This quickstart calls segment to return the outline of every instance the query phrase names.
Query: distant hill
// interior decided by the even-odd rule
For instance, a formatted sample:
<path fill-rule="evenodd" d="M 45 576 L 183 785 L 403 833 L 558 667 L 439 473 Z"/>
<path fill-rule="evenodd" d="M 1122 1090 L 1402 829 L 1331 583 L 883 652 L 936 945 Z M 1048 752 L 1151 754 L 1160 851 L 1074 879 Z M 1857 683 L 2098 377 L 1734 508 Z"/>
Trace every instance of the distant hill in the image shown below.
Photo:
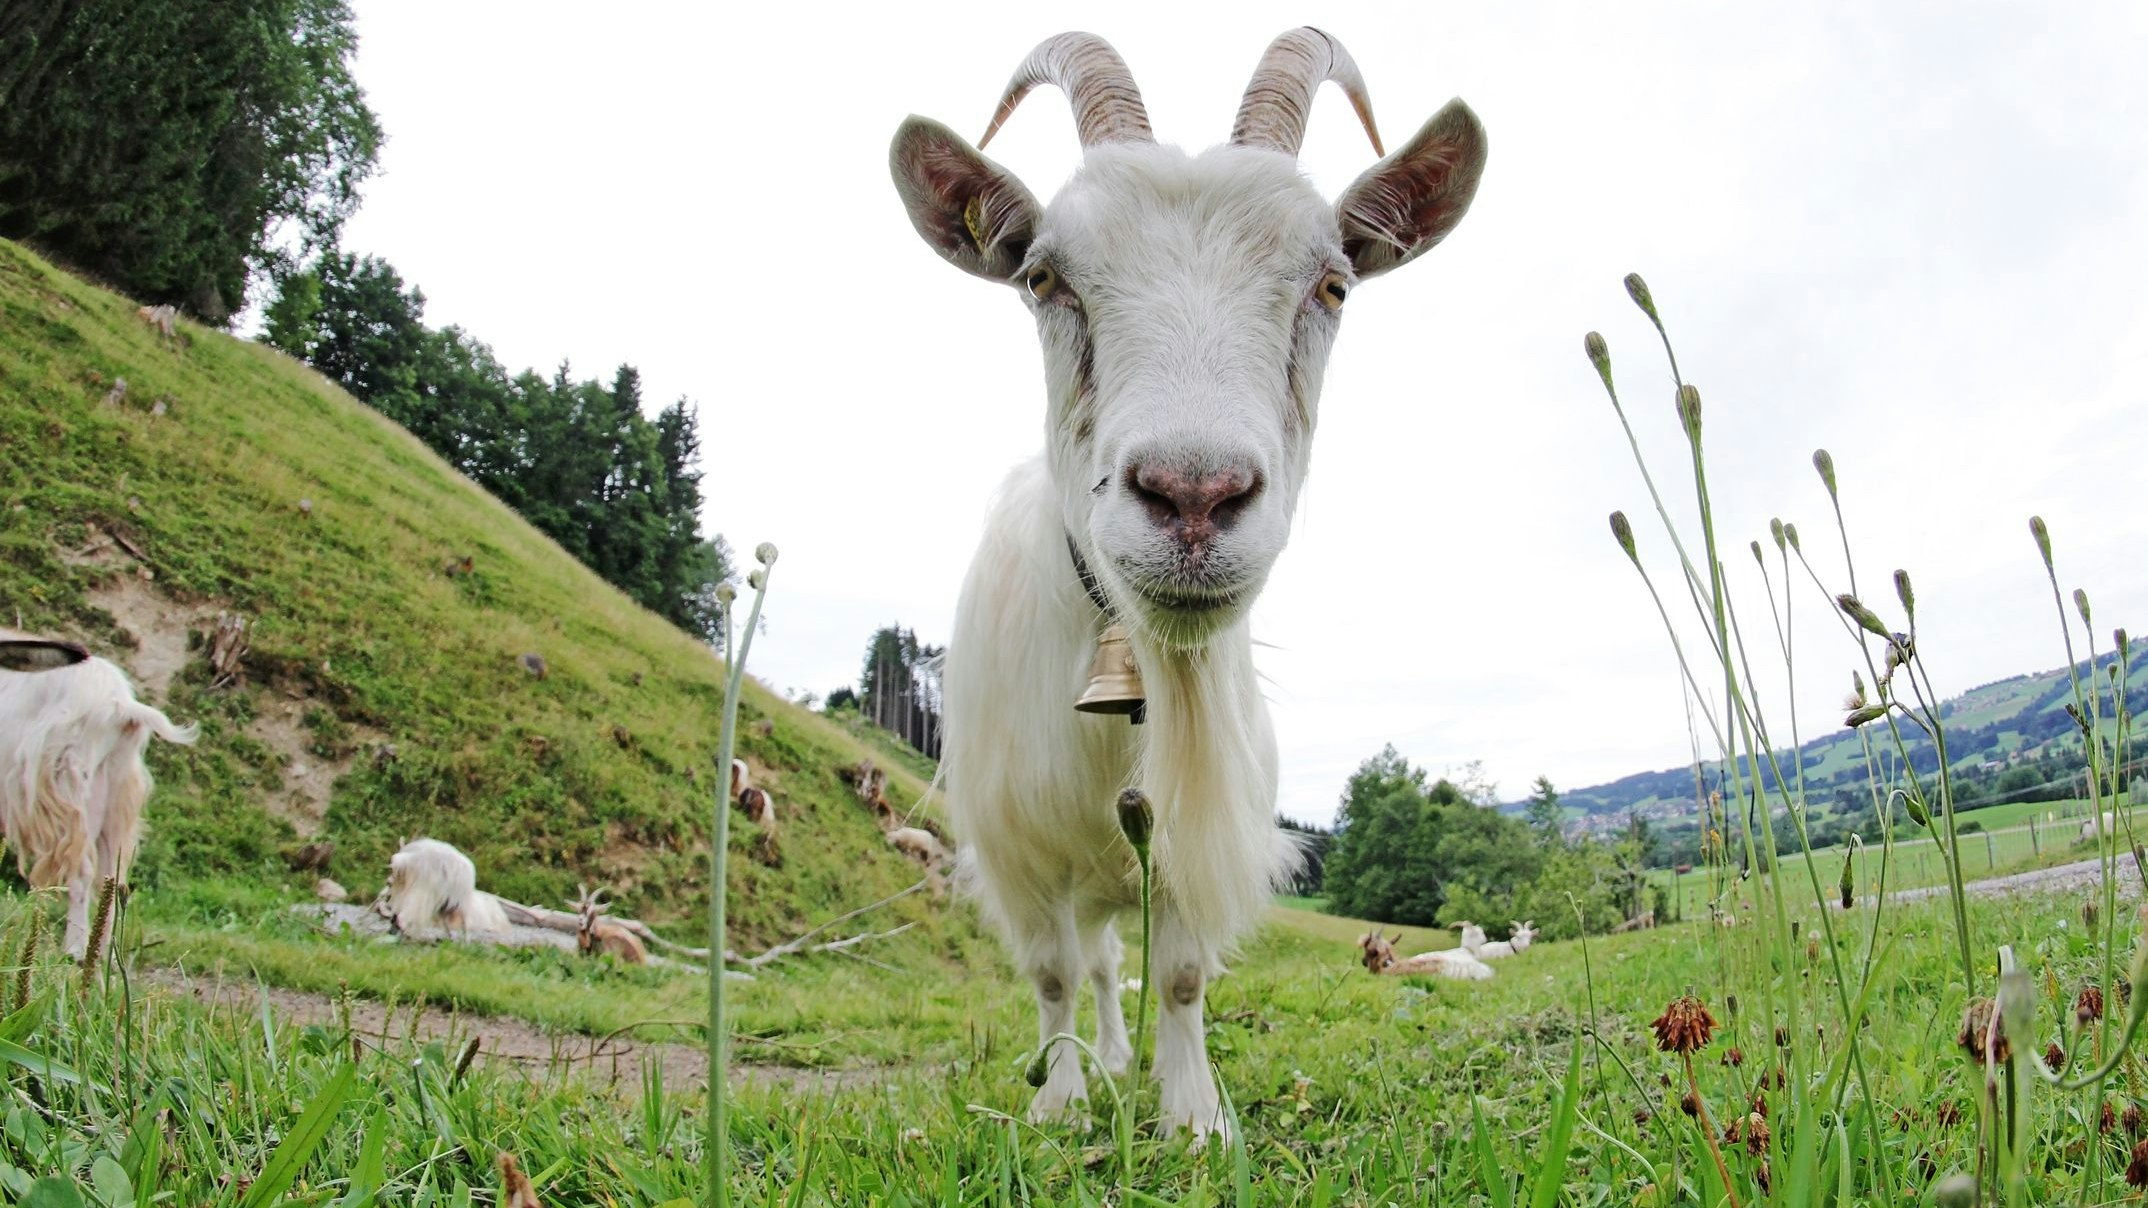
<path fill-rule="evenodd" d="M 197 748 L 153 747 L 158 781 L 137 886 L 196 877 L 297 879 L 279 857 L 305 838 L 334 841 L 332 876 L 369 897 L 402 837 L 429 833 L 470 851 L 486 887 L 521 900 L 557 904 L 581 881 L 616 887 L 622 910 L 656 921 L 691 921 L 705 904 L 722 664 L 709 648 L 633 603 L 393 424 L 278 352 L 182 321 L 176 342 L 163 340 L 128 300 L 63 273 L 17 244 L 0 243 L 0 624 L 79 637 L 129 668 L 150 698 L 203 729 Z M 751 683 L 741 710 L 741 750 L 779 807 L 774 845 L 736 815 L 729 911 L 741 945 L 790 935 L 801 921 L 874 900 L 915 881 L 916 870 L 888 848 L 840 774 L 870 754 L 890 770 L 896 807 L 906 810 L 924 790 L 915 763 Z M 204 644 L 223 611 L 251 621 L 251 647 L 236 685 L 214 685 Z M 933 929 L 966 927 L 917 896 L 889 909 Z M 523 666 L 529 654 L 543 659 L 542 678 Z"/>
<path fill-rule="evenodd" d="M 1941 703 L 1950 763 L 1955 770 L 1993 781 L 2008 768 L 2046 754 L 2080 750 L 2079 729 L 2064 710 L 2074 694 L 2068 667 L 1992 681 Z M 1604 784 L 1561 791 L 1561 799 L 1582 829 L 1599 829 L 1622 822 L 1630 812 L 1653 818 L 1674 818 L 1695 812 L 1696 778 L 1691 765 L 1635 774 Z M 1864 750 L 1855 733 L 1829 718 L 1830 733 L 1805 743 L 1800 753 L 1809 799 L 1821 806 L 1840 789 L 1864 790 Z M 2148 654 L 2136 649 L 2128 682 L 2129 705 L 2137 715 L 2148 705 Z M 1904 727 L 1913 765 L 1926 773 L 1937 767 L 1936 753 L 1914 728 Z M 1707 763 L 1701 771 L 1709 787 L 1719 786 L 1726 766 L 1719 760 Z M 2104 684 L 2115 657 L 2107 653 L 2098 661 L 2098 682 Z M 1787 773 L 1791 768 L 1786 751 L 1779 760 Z M 2085 676 L 2089 669 L 2086 659 L 2076 668 Z M 1521 810 L 1520 802 L 1503 808 Z"/>

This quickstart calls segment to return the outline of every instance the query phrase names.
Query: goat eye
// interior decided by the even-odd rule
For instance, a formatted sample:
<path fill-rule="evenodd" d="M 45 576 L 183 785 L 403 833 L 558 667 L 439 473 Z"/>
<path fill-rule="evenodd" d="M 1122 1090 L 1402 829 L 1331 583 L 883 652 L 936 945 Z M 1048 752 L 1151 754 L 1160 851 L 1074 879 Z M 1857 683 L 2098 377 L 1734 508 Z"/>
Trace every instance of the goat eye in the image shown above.
<path fill-rule="evenodd" d="M 1030 270 L 1026 278 L 1027 287 L 1034 297 L 1041 301 L 1047 299 L 1059 288 L 1059 280 L 1053 269 L 1048 265 L 1038 265 Z"/>
<path fill-rule="evenodd" d="M 1331 312 L 1336 312 L 1340 310 L 1349 291 L 1349 284 L 1341 274 L 1329 271 L 1321 280 L 1315 291 L 1315 296 L 1321 305 Z"/>

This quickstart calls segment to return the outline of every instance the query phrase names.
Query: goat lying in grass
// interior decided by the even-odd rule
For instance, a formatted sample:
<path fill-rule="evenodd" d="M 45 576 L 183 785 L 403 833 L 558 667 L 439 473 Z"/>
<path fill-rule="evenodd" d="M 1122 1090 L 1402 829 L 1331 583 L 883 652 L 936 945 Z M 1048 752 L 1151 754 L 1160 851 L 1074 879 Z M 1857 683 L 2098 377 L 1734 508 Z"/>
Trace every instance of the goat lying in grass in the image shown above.
<path fill-rule="evenodd" d="M 1358 939 L 1363 964 L 1372 973 L 1395 976 L 1424 975 L 1460 980 L 1488 980 L 1494 976 L 1494 970 L 1465 948 L 1430 951 L 1405 959 L 1397 959 L 1393 943 L 1401 938 L 1400 931 L 1390 940 L 1376 931 Z"/>
<path fill-rule="evenodd" d="M 1471 945 L 1466 938 L 1463 946 L 1482 962 L 1511 956 L 1527 949 L 1533 940 L 1535 933 L 1532 920 L 1527 922 L 1514 921 L 1510 940 L 1485 942 L 1485 932 L 1471 924 L 1477 942 Z"/>
<path fill-rule="evenodd" d="M 0 670 L 0 831 L 14 847 L 19 870 L 34 888 L 67 885 L 69 901 L 64 943 L 69 956 L 88 956 L 90 900 L 105 879 L 124 884 L 139 842 L 143 809 L 154 783 L 143 757 L 152 737 L 184 746 L 195 741 L 196 729 L 175 725 L 162 711 L 138 701 L 122 669 L 69 644 L 0 634 L 6 645 L 24 655 L 8 664 L 37 670 Z"/>
<path fill-rule="evenodd" d="M 476 889 L 476 870 L 469 857 L 448 843 L 426 838 L 409 841 L 391 859 L 389 881 L 376 905 L 399 934 L 418 935 L 429 929 L 441 933 L 497 933 L 506 931 L 511 923 L 498 897 Z"/>

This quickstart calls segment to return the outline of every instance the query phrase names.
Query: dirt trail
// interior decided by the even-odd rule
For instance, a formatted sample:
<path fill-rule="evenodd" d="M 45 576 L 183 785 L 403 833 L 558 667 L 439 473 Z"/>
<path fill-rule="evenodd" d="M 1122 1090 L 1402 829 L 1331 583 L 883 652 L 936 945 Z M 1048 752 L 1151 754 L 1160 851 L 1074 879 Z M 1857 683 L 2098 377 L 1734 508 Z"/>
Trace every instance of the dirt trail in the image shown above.
<path fill-rule="evenodd" d="M 1978 896 L 1997 896 L 2031 892 L 2075 891 L 2100 884 L 2101 862 L 2096 858 L 1970 882 L 1965 885 L 1966 892 Z M 2119 856 L 2116 871 L 2118 892 L 2121 897 L 2139 896 L 2143 882 L 2131 852 Z M 1894 900 L 1911 901 L 1945 895 L 1948 887 L 1942 885 L 1899 891 L 1890 895 Z"/>
<path fill-rule="evenodd" d="M 475 1035 L 480 1041 L 479 1060 L 508 1063 L 535 1074 L 571 1068 L 602 1081 L 635 1088 L 645 1060 L 661 1063 L 667 1087 L 678 1089 L 706 1084 L 706 1052 L 693 1045 L 600 1038 L 550 1031 L 516 1017 L 460 1014 L 433 1007 L 400 1008 L 391 1016 L 384 1003 L 356 998 L 351 1005 L 351 1026 L 374 1048 L 437 1041 L 456 1048 Z M 327 995 L 219 978 L 188 975 L 167 967 L 141 971 L 141 980 L 152 987 L 252 1021 L 257 1015 L 263 993 L 279 1019 L 295 1025 L 341 1025 L 338 1001 Z M 732 1080 L 735 1085 L 779 1084 L 795 1091 L 828 1091 L 874 1085 L 914 1071 L 913 1067 L 878 1066 L 824 1069 L 734 1063 Z"/>

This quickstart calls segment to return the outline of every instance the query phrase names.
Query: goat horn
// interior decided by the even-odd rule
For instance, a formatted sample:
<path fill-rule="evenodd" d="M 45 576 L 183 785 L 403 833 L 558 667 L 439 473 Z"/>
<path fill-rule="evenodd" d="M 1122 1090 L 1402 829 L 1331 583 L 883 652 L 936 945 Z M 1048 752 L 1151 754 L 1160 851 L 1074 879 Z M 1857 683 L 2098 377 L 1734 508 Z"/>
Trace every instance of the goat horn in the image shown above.
<path fill-rule="evenodd" d="M 1301 147 L 1313 96 L 1321 82 L 1333 81 L 1343 88 L 1379 156 L 1385 154 L 1364 81 L 1353 59 L 1339 41 L 1319 29 L 1308 26 L 1283 33 L 1270 44 L 1245 91 L 1230 140 L 1235 145 L 1266 147 L 1296 156 Z"/>
<path fill-rule="evenodd" d="M 1084 148 L 1106 142 L 1153 142 L 1153 135 L 1138 88 L 1123 60 L 1108 43 L 1091 33 L 1067 32 L 1048 39 L 1036 47 L 1012 77 L 978 148 L 987 145 L 1026 95 L 1038 84 L 1052 84 L 1067 93 L 1073 109 L 1080 141 Z"/>

